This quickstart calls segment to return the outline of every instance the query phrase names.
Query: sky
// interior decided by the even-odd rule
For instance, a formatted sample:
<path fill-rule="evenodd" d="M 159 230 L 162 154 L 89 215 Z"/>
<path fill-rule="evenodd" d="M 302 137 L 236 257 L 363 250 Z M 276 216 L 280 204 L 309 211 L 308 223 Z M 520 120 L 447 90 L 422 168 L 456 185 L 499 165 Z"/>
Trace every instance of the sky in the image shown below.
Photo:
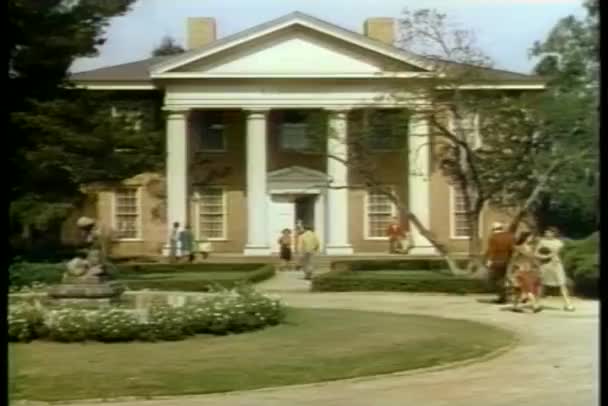
<path fill-rule="evenodd" d="M 264 0 L 138 0 L 126 15 L 112 19 L 106 33 L 107 42 L 100 48 L 98 57 L 77 59 L 70 70 L 77 72 L 134 61 L 147 58 L 164 36 L 171 36 L 184 46 L 187 17 L 212 17 L 216 19 L 218 38 L 224 37 L 295 11 L 299 11 L 357 32 L 362 32 L 364 19 L 371 17 L 399 17 L 405 7 L 410 9 L 433 8 L 447 14 L 449 19 L 464 28 L 474 31 L 479 47 L 495 62 L 495 67 L 529 74 L 536 61 L 528 59 L 528 51 L 535 41 L 544 39 L 558 20 L 571 14 L 584 18 L 585 12 L 581 0 Z"/>

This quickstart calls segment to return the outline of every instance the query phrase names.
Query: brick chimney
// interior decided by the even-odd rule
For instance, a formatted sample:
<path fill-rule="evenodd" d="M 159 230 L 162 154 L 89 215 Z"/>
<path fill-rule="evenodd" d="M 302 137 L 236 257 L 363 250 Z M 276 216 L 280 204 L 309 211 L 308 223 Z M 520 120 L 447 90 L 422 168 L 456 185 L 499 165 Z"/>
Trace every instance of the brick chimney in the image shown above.
<path fill-rule="evenodd" d="M 387 17 L 372 17 L 365 20 L 364 25 L 364 35 L 368 37 L 379 41 L 389 45 L 393 45 L 395 38 L 395 19 Z"/>
<path fill-rule="evenodd" d="M 204 17 L 189 17 L 187 20 L 187 46 L 188 50 L 203 47 L 216 40 L 216 23 L 214 18 Z"/>

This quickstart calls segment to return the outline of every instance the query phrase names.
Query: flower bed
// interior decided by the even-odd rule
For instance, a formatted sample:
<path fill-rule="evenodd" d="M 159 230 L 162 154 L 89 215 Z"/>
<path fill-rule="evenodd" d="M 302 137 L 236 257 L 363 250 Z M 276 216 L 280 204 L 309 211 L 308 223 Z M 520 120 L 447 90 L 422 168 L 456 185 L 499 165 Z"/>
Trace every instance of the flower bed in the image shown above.
<path fill-rule="evenodd" d="M 278 324 L 285 318 L 285 309 L 279 299 L 261 294 L 249 287 L 240 287 L 233 290 L 223 290 L 212 296 L 177 307 L 166 305 L 153 305 L 145 312 L 122 308 L 106 308 L 95 310 L 90 310 L 67 307 L 58 309 L 50 309 L 30 304 L 26 302 L 9 306 L 8 319 L 8 331 L 9 341 L 28 342 L 37 338 L 45 338 L 62 342 L 76 342 L 90 340 L 105 342 L 120 342 L 138 340 L 148 341 L 165 340 L 180 340 L 195 334 L 209 334 L 220 335 L 232 333 L 240 333 Z"/>

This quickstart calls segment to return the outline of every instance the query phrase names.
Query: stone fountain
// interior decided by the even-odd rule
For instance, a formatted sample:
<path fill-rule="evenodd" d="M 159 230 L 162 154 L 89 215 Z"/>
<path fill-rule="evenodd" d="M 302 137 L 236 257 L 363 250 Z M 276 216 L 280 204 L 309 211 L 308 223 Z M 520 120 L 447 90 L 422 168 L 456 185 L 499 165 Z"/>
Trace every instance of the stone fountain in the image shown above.
<path fill-rule="evenodd" d="M 59 303 L 73 303 L 99 305 L 103 305 L 118 301 L 124 290 L 124 286 L 110 279 L 107 269 L 105 254 L 99 233 L 95 227 L 96 220 L 86 217 L 82 217 L 76 222 L 84 237 L 85 248 L 82 255 L 71 260 L 67 264 L 62 283 L 49 288 L 48 295 L 52 302 Z"/>

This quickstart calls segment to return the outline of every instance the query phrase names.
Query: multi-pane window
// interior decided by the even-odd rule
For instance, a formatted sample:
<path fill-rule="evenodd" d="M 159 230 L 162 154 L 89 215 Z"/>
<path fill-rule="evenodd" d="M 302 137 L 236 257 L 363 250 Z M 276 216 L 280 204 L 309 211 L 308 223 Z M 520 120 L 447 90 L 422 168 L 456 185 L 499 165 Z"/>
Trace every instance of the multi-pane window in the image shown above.
<path fill-rule="evenodd" d="M 113 106 L 111 109 L 111 117 L 124 120 L 125 124 L 129 130 L 137 132 L 141 131 L 142 126 L 143 112 L 138 108 L 119 107 Z"/>
<path fill-rule="evenodd" d="M 135 239 L 140 238 L 140 217 L 138 193 L 137 188 L 123 188 L 115 191 L 114 219 L 116 235 L 118 239 Z"/>
<path fill-rule="evenodd" d="M 224 151 L 226 148 L 225 138 L 226 126 L 224 120 L 224 114 L 220 111 L 205 111 L 202 117 L 202 124 L 200 134 L 201 149 L 207 151 Z"/>
<path fill-rule="evenodd" d="M 469 238 L 471 235 L 471 231 L 469 223 L 467 219 L 467 211 L 464 198 L 464 194 L 460 188 L 453 186 L 451 190 L 452 197 L 451 202 L 452 230 L 452 237 L 457 238 Z"/>
<path fill-rule="evenodd" d="M 402 145 L 401 141 L 407 133 L 407 119 L 402 111 L 395 109 L 380 109 L 376 110 L 368 110 L 364 111 L 364 133 L 366 144 L 371 150 L 384 151 L 396 150 Z"/>
<path fill-rule="evenodd" d="M 225 229 L 226 211 L 224 191 L 222 188 L 205 188 L 198 193 L 198 239 L 225 239 Z"/>
<path fill-rule="evenodd" d="M 281 149 L 285 150 L 302 151 L 308 151 L 314 149 L 314 140 L 311 134 L 311 130 L 309 121 L 309 117 L 305 112 L 295 111 L 285 111 L 282 116 L 282 120 L 279 131 L 279 141 Z"/>
<path fill-rule="evenodd" d="M 464 110 L 460 109 L 457 115 L 453 110 L 450 114 L 450 122 L 449 129 L 454 135 L 463 140 L 469 145 L 471 149 L 476 149 L 481 147 L 482 143 L 480 131 L 480 118 L 479 113 Z"/>
<path fill-rule="evenodd" d="M 386 237 L 386 231 L 396 213 L 395 205 L 385 195 L 372 191 L 368 191 L 366 206 L 367 220 L 367 238 L 379 238 Z"/>

